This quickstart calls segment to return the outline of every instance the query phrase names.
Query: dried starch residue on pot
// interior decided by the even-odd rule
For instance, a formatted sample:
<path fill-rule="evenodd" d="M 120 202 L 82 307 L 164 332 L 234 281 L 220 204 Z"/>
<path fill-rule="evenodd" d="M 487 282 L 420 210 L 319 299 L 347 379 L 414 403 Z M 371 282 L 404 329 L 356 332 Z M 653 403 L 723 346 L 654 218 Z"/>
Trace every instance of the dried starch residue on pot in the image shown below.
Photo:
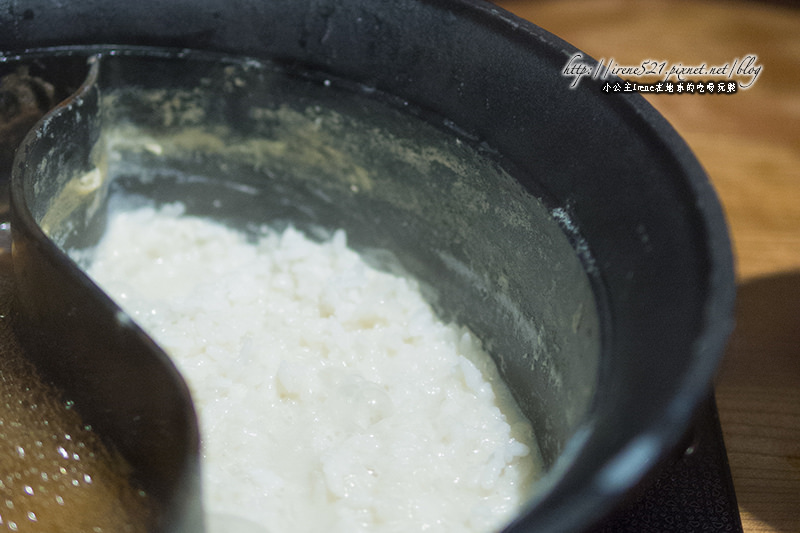
<path fill-rule="evenodd" d="M 519 511 L 541 469 L 529 422 L 518 411 L 493 362 L 469 330 L 440 322 L 412 280 L 373 269 L 346 245 L 346 234 L 339 229 L 325 242 L 315 242 L 291 227 L 280 232 L 264 227 L 256 240 L 212 220 L 186 216 L 180 203 L 157 209 L 148 207 L 112 212 L 105 235 L 91 257 L 88 273 L 170 354 L 189 385 L 199 413 L 203 450 L 204 502 L 212 527 L 251 527 L 252 531 L 339 532 L 488 531 L 498 530 Z"/>

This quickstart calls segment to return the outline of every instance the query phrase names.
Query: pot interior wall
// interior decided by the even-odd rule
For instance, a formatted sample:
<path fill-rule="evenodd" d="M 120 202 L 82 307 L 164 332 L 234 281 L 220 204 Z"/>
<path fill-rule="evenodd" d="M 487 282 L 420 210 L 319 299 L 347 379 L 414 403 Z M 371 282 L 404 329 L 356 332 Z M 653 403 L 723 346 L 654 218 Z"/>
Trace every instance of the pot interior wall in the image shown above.
<path fill-rule="evenodd" d="M 97 139 L 84 148 L 86 164 L 69 169 L 46 163 L 64 157 L 52 151 L 31 164 L 25 198 L 36 220 L 63 250 L 90 248 L 101 235 L 107 209 L 120 197 L 159 204 L 181 200 L 189 213 L 211 216 L 237 227 L 252 230 L 263 224 L 292 224 L 318 237 L 335 228 L 345 228 L 350 245 L 383 268 L 404 270 L 420 279 L 432 303 L 444 317 L 467 325 L 484 341 L 526 416 L 532 421 L 546 466 L 551 466 L 591 407 L 597 381 L 601 333 L 593 286 L 573 246 L 542 200 L 521 186 L 496 156 L 447 129 L 447 122 L 393 98 L 344 82 L 265 63 L 186 53 L 175 56 L 118 51 L 101 59 L 98 111 L 81 122 L 86 139 Z M 100 179 L 83 202 L 70 200 L 63 184 L 90 176 Z"/>

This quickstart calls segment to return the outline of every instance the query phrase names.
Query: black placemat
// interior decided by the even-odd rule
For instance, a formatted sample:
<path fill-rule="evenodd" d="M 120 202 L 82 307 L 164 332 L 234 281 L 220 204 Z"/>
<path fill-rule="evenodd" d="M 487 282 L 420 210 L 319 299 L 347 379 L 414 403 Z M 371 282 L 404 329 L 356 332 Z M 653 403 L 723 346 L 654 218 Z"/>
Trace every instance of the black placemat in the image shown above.
<path fill-rule="evenodd" d="M 687 452 L 661 470 L 639 495 L 595 529 L 591 533 L 689 533 L 694 532 L 739 533 L 743 531 L 715 401 L 712 394 L 699 409 Z"/>

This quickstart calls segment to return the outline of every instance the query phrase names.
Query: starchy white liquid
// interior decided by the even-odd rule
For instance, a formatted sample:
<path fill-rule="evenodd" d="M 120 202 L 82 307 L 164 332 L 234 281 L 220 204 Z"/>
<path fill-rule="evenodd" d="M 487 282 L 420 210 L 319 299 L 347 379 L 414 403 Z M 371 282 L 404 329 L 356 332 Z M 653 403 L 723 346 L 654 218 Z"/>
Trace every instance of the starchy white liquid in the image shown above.
<path fill-rule="evenodd" d="M 204 501 L 212 526 L 225 530 L 226 517 L 248 523 L 248 530 L 278 532 L 486 532 L 499 529 L 519 511 L 541 469 L 529 422 L 520 415 L 490 358 L 469 330 L 439 322 L 413 280 L 374 270 L 346 245 L 346 233 L 337 230 L 329 241 L 318 243 L 291 228 L 281 232 L 264 229 L 257 241 L 216 222 L 184 215 L 179 204 L 157 210 L 149 207 L 112 214 L 106 234 L 94 252 L 88 272 L 170 354 L 190 386 L 198 410 L 203 441 Z"/>

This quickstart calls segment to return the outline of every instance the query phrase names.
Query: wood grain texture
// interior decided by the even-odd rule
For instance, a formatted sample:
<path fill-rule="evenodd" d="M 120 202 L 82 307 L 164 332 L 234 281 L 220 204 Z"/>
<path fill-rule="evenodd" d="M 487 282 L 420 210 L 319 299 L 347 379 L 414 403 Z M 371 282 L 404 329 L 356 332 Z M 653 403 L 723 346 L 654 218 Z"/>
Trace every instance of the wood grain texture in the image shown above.
<path fill-rule="evenodd" d="M 502 0 L 500 6 L 556 34 L 598 60 L 614 58 L 617 63 L 635 65 L 649 59 L 684 65 L 721 64 L 754 53 L 763 69 L 753 87 L 733 95 L 653 95 L 647 97 L 685 139 L 707 171 L 719 195 L 728 220 L 737 262 L 738 298 L 736 314 L 737 324 L 717 381 L 716 396 L 745 533 L 800 533 L 800 37 L 800 8 L 787 3 L 730 1 L 608 0 Z"/>

